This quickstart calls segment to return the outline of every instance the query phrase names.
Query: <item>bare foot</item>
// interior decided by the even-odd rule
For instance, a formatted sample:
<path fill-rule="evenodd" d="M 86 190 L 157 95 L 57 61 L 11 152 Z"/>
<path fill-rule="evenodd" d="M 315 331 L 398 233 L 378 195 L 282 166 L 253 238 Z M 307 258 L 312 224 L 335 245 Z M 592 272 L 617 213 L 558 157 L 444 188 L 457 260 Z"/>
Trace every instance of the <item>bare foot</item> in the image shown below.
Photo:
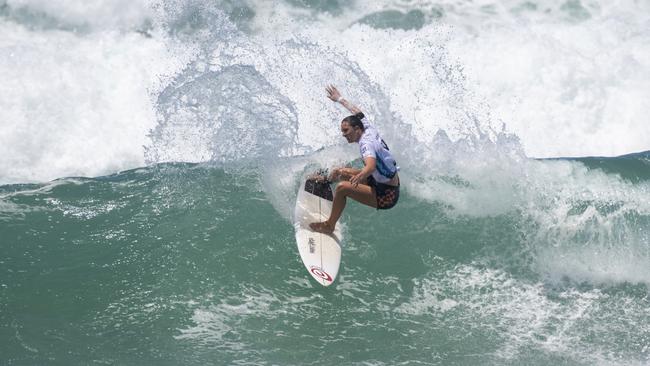
<path fill-rule="evenodd" d="M 334 227 L 332 226 L 327 222 L 319 222 L 315 223 L 310 223 L 309 225 L 310 227 L 313 231 L 322 233 L 326 234 L 330 234 L 334 231 Z"/>

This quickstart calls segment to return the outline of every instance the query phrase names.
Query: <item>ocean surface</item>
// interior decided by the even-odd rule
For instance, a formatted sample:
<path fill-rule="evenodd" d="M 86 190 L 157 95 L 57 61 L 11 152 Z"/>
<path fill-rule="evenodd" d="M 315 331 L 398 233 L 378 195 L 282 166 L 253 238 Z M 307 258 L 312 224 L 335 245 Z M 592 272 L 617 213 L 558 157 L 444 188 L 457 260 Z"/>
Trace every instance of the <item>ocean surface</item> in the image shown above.
<path fill-rule="evenodd" d="M 650 365 L 650 79 L 650 2 L 629 0 L 437 0 L 338 0 L 217 1 L 199 0 L 0 0 L 0 365 Z M 312 280 L 298 257 L 292 220 L 296 194 L 303 177 L 317 169 L 358 163 L 358 149 L 340 137 L 339 122 L 348 112 L 325 97 L 327 84 L 333 84 L 377 126 L 401 165 L 402 194 L 396 208 L 380 212 L 349 201 L 341 221 L 344 239 L 340 276 L 326 289 Z"/>

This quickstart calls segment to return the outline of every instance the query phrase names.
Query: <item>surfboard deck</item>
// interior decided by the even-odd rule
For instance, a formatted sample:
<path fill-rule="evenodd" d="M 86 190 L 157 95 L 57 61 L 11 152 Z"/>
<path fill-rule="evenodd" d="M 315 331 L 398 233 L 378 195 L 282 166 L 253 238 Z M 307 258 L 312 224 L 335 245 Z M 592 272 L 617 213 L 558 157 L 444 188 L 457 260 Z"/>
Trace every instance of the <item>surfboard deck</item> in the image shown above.
<path fill-rule="evenodd" d="M 339 223 L 332 234 L 324 234 L 312 231 L 308 225 L 313 222 L 321 222 L 327 220 L 331 212 L 333 195 L 330 185 L 325 182 L 319 182 L 313 179 L 307 179 L 301 186 L 297 196 L 294 214 L 294 223 L 296 240 L 300 256 L 309 274 L 321 285 L 328 286 L 332 284 L 336 278 L 340 266 L 342 237 Z"/>

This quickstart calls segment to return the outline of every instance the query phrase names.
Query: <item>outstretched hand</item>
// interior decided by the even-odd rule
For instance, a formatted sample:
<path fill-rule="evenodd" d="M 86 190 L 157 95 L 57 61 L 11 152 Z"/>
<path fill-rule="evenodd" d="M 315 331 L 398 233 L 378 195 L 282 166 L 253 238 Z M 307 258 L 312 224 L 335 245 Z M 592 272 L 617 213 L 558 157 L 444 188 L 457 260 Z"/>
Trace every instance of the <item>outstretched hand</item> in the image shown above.
<path fill-rule="evenodd" d="M 335 86 L 330 84 L 326 88 L 327 93 L 328 91 L 328 98 L 332 100 L 333 101 L 337 102 L 341 95 L 340 93 Z"/>

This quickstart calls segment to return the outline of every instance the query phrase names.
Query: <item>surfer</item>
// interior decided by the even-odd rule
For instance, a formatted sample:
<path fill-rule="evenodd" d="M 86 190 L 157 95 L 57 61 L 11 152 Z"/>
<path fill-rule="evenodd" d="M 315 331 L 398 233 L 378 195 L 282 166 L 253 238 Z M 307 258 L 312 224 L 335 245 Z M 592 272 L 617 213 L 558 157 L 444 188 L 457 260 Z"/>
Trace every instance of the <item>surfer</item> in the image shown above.
<path fill-rule="evenodd" d="M 363 204 L 379 209 L 389 209 L 395 206 L 398 200 L 400 183 L 398 173 L 399 168 L 387 145 L 380 136 L 376 128 L 366 121 L 364 115 L 361 110 L 342 97 L 340 93 L 335 86 L 331 85 L 326 88 L 328 94 L 328 98 L 342 105 L 353 114 L 344 118 L 340 126 L 343 137 L 350 143 L 359 143 L 360 152 L 364 163 L 364 169 L 359 169 L 343 167 L 333 169 L 328 177 L 329 182 L 338 182 L 334 194 L 331 215 L 327 221 L 311 223 L 310 228 L 315 231 L 323 233 L 332 233 L 346 205 L 347 196 Z"/>

